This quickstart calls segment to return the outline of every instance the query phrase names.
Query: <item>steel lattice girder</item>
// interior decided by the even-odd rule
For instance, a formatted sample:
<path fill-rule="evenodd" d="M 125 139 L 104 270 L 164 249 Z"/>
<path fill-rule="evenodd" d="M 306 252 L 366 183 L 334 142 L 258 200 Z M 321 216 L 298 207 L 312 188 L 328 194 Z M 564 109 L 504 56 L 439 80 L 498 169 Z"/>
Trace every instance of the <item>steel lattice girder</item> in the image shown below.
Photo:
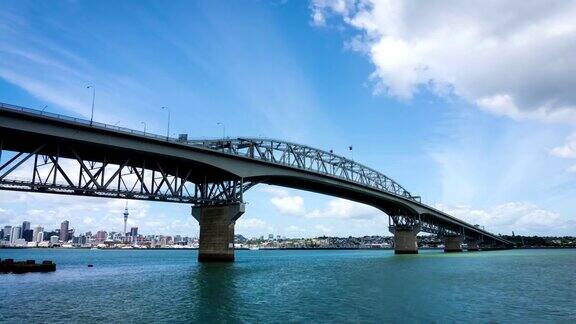
<path fill-rule="evenodd" d="M 303 145 L 268 139 L 251 139 L 240 138 L 236 139 L 216 140 L 193 140 L 186 143 L 195 146 L 199 146 L 231 154 L 289 166 L 339 178 L 407 198 L 419 201 L 420 197 L 412 195 L 395 181 L 381 173 L 354 161 L 335 154 Z"/>
<path fill-rule="evenodd" d="M 244 192 L 253 186 L 253 182 L 245 182 L 241 179 L 212 182 L 190 182 L 192 170 L 166 169 L 160 161 L 152 159 L 144 160 L 140 159 L 136 165 L 128 158 L 120 163 L 109 163 L 105 156 L 97 160 L 85 160 L 75 148 L 62 143 L 52 147 L 48 144 L 42 144 L 30 152 L 15 152 L 3 151 L 0 145 L 0 185 L 1 189 L 9 190 L 91 196 L 147 200 L 166 201 L 199 205 L 210 205 L 242 202 Z M 72 152 L 74 159 L 61 158 L 58 153 L 62 149 Z M 2 161 L 3 156 L 6 161 Z"/>

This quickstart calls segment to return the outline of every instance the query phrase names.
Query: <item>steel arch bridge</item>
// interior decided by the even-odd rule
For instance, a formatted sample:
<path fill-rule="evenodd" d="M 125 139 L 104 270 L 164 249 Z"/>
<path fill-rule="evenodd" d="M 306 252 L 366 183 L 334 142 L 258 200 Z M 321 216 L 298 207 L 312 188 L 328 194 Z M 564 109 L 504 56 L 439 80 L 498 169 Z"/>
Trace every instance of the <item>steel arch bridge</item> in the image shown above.
<path fill-rule="evenodd" d="M 397 182 L 378 171 L 336 154 L 307 146 L 273 139 L 247 138 L 200 140 L 177 139 L 7 104 L 0 103 L 0 190 L 7 190 L 187 203 L 198 206 L 214 206 L 242 202 L 245 191 L 260 183 L 290 187 L 339 197 L 371 205 L 383 211 L 389 216 L 391 229 L 404 226 L 417 226 L 420 231 L 442 235 L 461 235 L 467 238 L 508 246 L 512 243 L 477 226 L 472 225 L 422 203 L 419 196 L 414 196 Z"/>

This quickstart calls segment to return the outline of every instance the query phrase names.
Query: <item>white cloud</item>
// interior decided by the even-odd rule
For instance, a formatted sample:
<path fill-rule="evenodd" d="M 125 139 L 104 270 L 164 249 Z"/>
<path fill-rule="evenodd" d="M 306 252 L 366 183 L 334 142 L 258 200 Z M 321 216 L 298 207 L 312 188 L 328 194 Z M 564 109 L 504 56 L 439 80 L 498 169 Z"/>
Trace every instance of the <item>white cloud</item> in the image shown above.
<path fill-rule="evenodd" d="M 261 186 L 260 185 L 259 190 L 265 193 L 270 194 L 276 196 L 284 197 L 289 195 L 289 193 L 287 189 L 279 187 L 271 186 Z"/>
<path fill-rule="evenodd" d="M 275 208 L 282 214 L 291 215 L 302 216 L 309 219 L 343 219 L 362 220 L 371 219 L 378 215 L 382 214 L 382 212 L 373 207 L 363 204 L 340 198 L 334 198 L 328 201 L 324 208 L 317 208 L 310 211 L 306 210 L 303 197 L 296 195 L 290 195 L 286 189 L 270 187 L 264 190 L 274 196 L 269 200 Z"/>
<path fill-rule="evenodd" d="M 324 209 L 315 209 L 305 214 L 305 218 L 321 218 L 344 219 L 357 219 L 355 220 L 371 219 L 384 213 L 370 206 L 339 198 L 337 198 L 329 201 L 327 205 Z"/>
<path fill-rule="evenodd" d="M 542 235 L 564 235 L 573 234 L 576 223 L 572 220 L 564 217 L 555 212 L 543 209 L 531 203 L 523 202 L 508 202 L 510 203 L 501 204 L 488 209 L 476 209 L 469 206 L 447 206 L 440 204 L 435 207 L 447 213 L 472 224 L 479 224 L 485 227 L 488 231 L 505 234 L 510 234 L 513 230 L 516 234 L 529 235 L 533 234 Z"/>
<path fill-rule="evenodd" d="M 358 34 L 351 40 L 352 49 L 364 52 L 375 66 L 372 78 L 376 83 L 375 92 L 384 92 L 391 96 L 408 100 L 423 86 L 440 96 L 455 95 L 462 97 L 491 113 L 518 119 L 534 119 L 555 122 L 576 123 L 576 80 L 573 76 L 576 72 L 576 1 L 426 1 L 314 0 L 312 6 L 312 18 L 316 25 L 324 25 L 330 17 L 340 17 L 345 25 L 357 30 Z"/>
<path fill-rule="evenodd" d="M 237 230 L 244 230 L 263 229 L 269 229 L 270 227 L 264 220 L 257 218 L 241 217 L 236 223 L 235 225 Z"/>
<path fill-rule="evenodd" d="M 551 154 L 558 157 L 565 158 L 576 158 L 576 133 L 574 133 L 567 138 L 564 145 L 552 149 Z"/>
<path fill-rule="evenodd" d="M 295 225 L 291 225 L 286 228 L 286 231 L 292 233 L 296 233 L 303 232 L 303 229 Z"/>
<path fill-rule="evenodd" d="M 302 197 L 298 196 L 286 196 L 282 197 L 275 197 L 271 198 L 271 202 L 274 206 L 281 214 L 294 215 L 301 215 L 304 211 L 304 201 Z"/>
<path fill-rule="evenodd" d="M 330 227 L 322 224 L 318 224 L 314 226 L 315 229 L 320 232 L 321 235 L 329 235 L 333 233 L 333 229 Z"/>

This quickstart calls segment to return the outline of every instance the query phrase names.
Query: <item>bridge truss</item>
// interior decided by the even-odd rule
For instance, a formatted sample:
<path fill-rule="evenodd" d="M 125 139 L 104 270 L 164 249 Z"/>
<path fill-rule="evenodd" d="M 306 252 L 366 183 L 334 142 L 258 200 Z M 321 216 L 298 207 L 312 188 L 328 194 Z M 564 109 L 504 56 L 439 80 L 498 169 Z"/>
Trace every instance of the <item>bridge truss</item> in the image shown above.
<path fill-rule="evenodd" d="M 270 139 L 246 138 L 238 138 L 234 139 L 208 140 L 197 140 L 185 141 L 190 145 L 214 150 L 225 153 L 291 167 L 337 178 L 410 199 L 420 202 L 420 197 L 411 195 L 408 191 L 395 181 L 383 174 L 375 170 L 354 161 L 338 155 L 304 145 Z"/>
<path fill-rule="evenodd" d="M 164 201 L 202 205 L 224 204 L 242 201 L 244 192 L 256 184 L 242 179 L 212 182 L 190 182 L 193 170 L 182 170 L 163 165 L 162 161 L 151 158 L 133 161 L 129 158 L 110 164 L 104 155 L 99 159 L 87 159 L 72 146 L 65 144 L 52 145 L 48 144 L 39 145 L 29 152 L 18 152 L 2 150 L 2 145 L 8 140 L 3 137 L 0 141 L 0 188 L 6 190 L 62 194 L 159 201 Z M 74 158 L 63 158 L 58 155 L 60 151 L 71 152 Z"/>

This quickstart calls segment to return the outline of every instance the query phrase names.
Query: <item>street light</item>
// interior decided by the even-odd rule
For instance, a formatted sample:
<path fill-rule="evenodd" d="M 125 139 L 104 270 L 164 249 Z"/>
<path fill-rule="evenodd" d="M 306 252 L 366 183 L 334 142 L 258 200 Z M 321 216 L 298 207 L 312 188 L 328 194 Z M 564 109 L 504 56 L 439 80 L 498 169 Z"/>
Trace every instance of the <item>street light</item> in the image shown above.
<path fill-rule="evenodd" d="M 142 121 L 141 124 L 145 125 L 144 126 L 144 135 L 146 135 L 146 131 L 147 127 L 146 123 Z"/>
<path fill-rule="evenodd" d="M 216 124 L 222 126 L 223 132 L 223 137 L 222 135 L 223 140 L 226 138 L 225 133 L 226 133 L 225 130 L 225 124 L 221 122 L 219 122 Z"/>
<path fill-rule="evenodd" d="M 90 124 L 92 127 L 93 121 L 94 112 L 95 94 L 95 87 L 92 85 L 90 85 L 85 88 L 90 89 L 90 87 L 93 91 L 92 105 L 91 110 L 91 115 Z"/>
<path fill-rule="evenodd" d="M 168 112 L 168 119 L 167 130 L 167 134 L 166 139 L 169 140 L 170 128 L 170 109 L 167 107 L 164 106 L 160 108 L 163 110 L 167 110 Z"/>

